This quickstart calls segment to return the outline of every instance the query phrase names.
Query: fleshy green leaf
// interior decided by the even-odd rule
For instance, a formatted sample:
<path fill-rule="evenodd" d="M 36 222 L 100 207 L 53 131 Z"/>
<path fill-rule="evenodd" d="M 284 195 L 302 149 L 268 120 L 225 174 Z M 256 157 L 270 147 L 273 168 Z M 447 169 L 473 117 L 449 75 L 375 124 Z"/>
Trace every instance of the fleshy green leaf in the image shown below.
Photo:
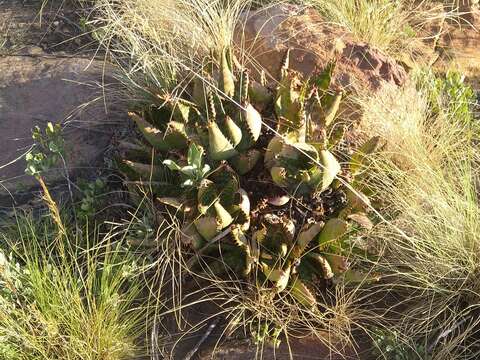
<path fill-rule="evenodd" d="M 313 308 L 317 303 L 315 297 L 305 285 L 302 281 L 297 278 L 292 283 L 289 288 L 290 294 L 298 301 L 305 306 L 309 308 Z"/>
<path fill-rule="evenodd" d="M 355 151 L 351 158 L 350 165 L 350 171 L 354 176 L 361 172 L 364 165 L 365 160 L 369 154 L 371 154 L 377 150 L 380 145 L 381 140 L 380 136 L 374 136 L 367 141 Z"/>
<path fill-rule="evenodd" d="M 343 236 L 347 232 L 348 226 L 347 222 L 338 218 L 333 218 L 329 220 L 324 226 L 318 237 L 318 242 L 320 246 L 328 246 L 328 244 L 333 242 L 337 240 Z"/>
<path fill-rule="evenodd" d="M 212 121 L 208 123 L 209 146 L 209 152 L 212 159 L 218 161 L 222 160 L 226 160 L 238 154 L 238 153 L 230 142 L 221 131 L 217 124 Z"/>

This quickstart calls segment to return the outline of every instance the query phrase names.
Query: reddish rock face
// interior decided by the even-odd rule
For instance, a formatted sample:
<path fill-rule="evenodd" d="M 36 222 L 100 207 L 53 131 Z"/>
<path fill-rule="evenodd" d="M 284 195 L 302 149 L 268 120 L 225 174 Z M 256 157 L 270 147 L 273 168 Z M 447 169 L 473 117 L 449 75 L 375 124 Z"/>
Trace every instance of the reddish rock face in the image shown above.
<path fill-rule="evenodd" d="M 406 81 L 407 76 L 404 68 L 378 50 L 364 43 L 355 42 L 350 34 L 340 27 L 326 23 L 320 15 L 313 9 L 304 9 L 291 5 L 279 5 L 246 13 L 242 24 L 237 31 L 236 40 L 237 46 L 244 48 L 249 55 L 244 60 L 247 66 L 258 76 L 258 69 L 263 68 L 271 80 L 278 79 L 281 63 L 287 49 L 291 48 L 290 59 L 290 67 L 302 73 L 307 76 L 317 71 L 321 71 L 329 61 L 337 57 L 337 70 L 335 74 L 335 84 L 340 87 L 347 88 L 359 86 L 369 88 L 373 90 L 379 89 L 383 81 L 401 85 Z"/>
<path fill-rule="evenodd" d="M 478 88 L 480 81 L 480 7 L 478 0 L 463 0 L 459 5 L 458 12 L 460 17 L 449 19 L 448 17 L 443 25 L 442 30 L 437 43 L 437 48 L 441 49 L 442 53 L 441 61 L 448 66 L 453 64 L 466 75 L 472 85 Z"/>
<path fill-rule="evenodd" d="M 458 5 L 458 11 L 463 19 L 468 23 L 474 27 L 478 29 L 480 22 L 480 0 L 461 0 Z"/>

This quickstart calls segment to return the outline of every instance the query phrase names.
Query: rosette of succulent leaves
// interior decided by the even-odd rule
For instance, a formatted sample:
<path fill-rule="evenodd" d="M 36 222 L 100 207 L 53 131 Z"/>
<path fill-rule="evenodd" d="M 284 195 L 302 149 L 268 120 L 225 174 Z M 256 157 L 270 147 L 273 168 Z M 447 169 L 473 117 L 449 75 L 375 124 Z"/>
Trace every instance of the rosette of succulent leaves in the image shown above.
<path fill-rule="evenodd" d="M 372 226 L 366 214 L 369 206 L 368 197 L 355 188 L 355 176 L 361 175 L 366 155 L 374 151 L 380 142 L 377 138 L 371 139 L 355 153 L 343 168 L 331 151 L 343 138 L 346 129 L 334 121 L 344 93 L 332 90 L 331 82 L 335 64 L 329 64 L 323 72 L 304 80 L 299 73 L 288 68 L 288 51 L 282 67 L 279 85 L 272 91 L 262 82 L 250 81 L 248 72 L 239 65 L 229 49 L 225 49 L 218 57 L 217 65 L 204 72 L 204 79 L 195 80 L 189 91 L 176 98 L 162 96 L 163 104 L 130 115 L 143 135 L 145 143 L 123 145 L 128 151 L 122 168 L 129 179 L 147 185 L 160 207 L 173 208 L 184 224 L 181 231 L 184 244 L 203 253 L 221 251 L 221 269 L 233 271 L 277 292 L 287 291 L 296 300 L 308 307 L 316 306 L 315 290 L 332 281 L 337 276 L 348 273 L 347 252 L 351 251 L 350 236 L 359 228 Z M 276 120 L 276 129 L 267 129 L 258 109 L 275 109 L 269 116 Z M 210 244 L 220 233 L 229 233 L 215 244 Z M 341 183 L 337 178 L 346 172 L 350 174 Z M 265 183 L 267 191 L 251 185 Z M 218 86 L 207 86 L 211 82 Z"/>

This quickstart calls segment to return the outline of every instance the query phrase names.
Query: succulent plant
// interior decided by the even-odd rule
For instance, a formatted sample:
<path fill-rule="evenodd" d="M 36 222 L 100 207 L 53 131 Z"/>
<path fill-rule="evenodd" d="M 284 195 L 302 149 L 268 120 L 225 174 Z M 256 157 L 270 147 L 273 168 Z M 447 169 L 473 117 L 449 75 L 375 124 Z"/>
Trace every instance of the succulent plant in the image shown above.
<path fill-rule="evenodd" d="M 231 224 L 235 224 L 246 231 L 249 226 L 250 204 L 244 190 L 240 188 L 238 177 L 228 164 L 224 162 L 211 172 L 209 166 L 203 164 L 202 151 L 195 145 L 191 145 L 189 155 L 192 165 L 182 166 L 168 160 L 163 161 L 167 166 L 183 173 L 186 178 L 181 184 L 189 189 L 177 197 L 158 197 L 157 200 L 162 204 L 173 208 L 182 213 L 185 220 L 185 226 L 182 232 L 184 242 L 195 244 L 196 248 L 210 240 Z M 195 161 L 199 165 L 194 165 Z"/>
<path fill-rule="evenodd" d="M 210 95 L 209 100 L 209 116 L 206 125 L 208 136 L 204 141 L 208 146 L 208 150 L 210 158 L 216 161 L 227 160 L 241 176 L 251 170 L 260 158 L 260 151 L 252 147 L 258 139 L 261 133 L 262 121 L 261 116 L 255 108 L 250 104 L 246 100 L 242 101 L 242 109 L 235 112 L 229 111 L 227 106 L 223 106 L 219 95 Z M 216 106 L 220 107 L 220 113 L 217 113 Z"/>
<path fill-rule="evenodd" d="M 342 92 L 331 93 L 330 86 L 334 64 L 330 64 L 322 73 L 304 81 L 299 73 L 289 69 L 287 60 L 282 69 L 282 75 L 275 99 L 275 113 L 278 119 L 277 134 L 269 143 L 264 160 L 273 180 L 277 185 L 293 190 L 303 192 L 322 192 L 329 187 L 341 169 L 336 157 L 329 151 L 329 142 L 327 136 L 327 130 L 332 124 L 339 107 L 342 96 Z"/>
<path fill-rule="evenodd" d="M 210 64 L 201 75 L 218 84 L 217 90 L 198 78 L 190 89 L 177 97 L 161 96 L 162 104 L 131 115 L 144 137 L 144 143 L 123 143 L 129 158 L 123 161 L 124 171 L 135 186 L 146 181 L 158 206 L 172 208 L 184 225 L 181 230 L 182 243 L 196 250 L 216 252 L 216 266 L 219 271 L 234 270 L 249 278 L 254 278 L 262 286 L 268 285 L 277 293 L 287 293 L 306 307 L 316 307 L 315 289 L 319 283 L 332 283 L 336 275 L 346 274 L 349 270 L 347 255 L 349 249 L 348 237 L 355 224 L 368 229 L 371 225 L 358 192 L 336 180 L 342 168 L 331 150 L 342 139 L 345 129 L 334 121 L 343 95 L 342 91 L 333 91 L 331 83 L 335 64 L 331 62 L 322 73 L 304 80 L 300 74 L 288 68 L 288 53 L 281 72 L 282 77 L 274 95 L 266 88 L 264 78 L 259 83 L 251 80 L 247 71 L 241 68 L 229 49 L 224 49 L 218 56 L 216 67 Z M 354 154 L 347 169 L 354 179 L 360 180 L 366 155 L 376 148 L 378 141 L 372 139 Z M 263 120 L 257 108 L 274 109 L 277 135 L 270 139 L 264 134 L 261 142 Z M 323 206 L 324 198 L 336 191 L 345 193 L 348 202 L 334 204 L 335 209 L 330 213 L 313 209 L 315 203 Z M 268 191 L 250 187 L 249 181 L 256 184 L 267 179 Z M 300 205 L 307 208 L 294 213 L 286 211 L 286 207 Z M 251 171 L 263 156 L 265 167 Z M 269 141 L 266 150 L 262 144 L 264 140 Z M 221 235 L 223 241 L 212 244 Z M 284 193 L 276 197 L 277 189 Z"/>
<path fill-rule="evenodd" d="M 201 181 L 207 177 L 211 169 L 209 165 L 203 163 L 203 153 L 204 151 L 202 147 L 192 143 L 189 148 L 187 158 L 187 165 L 183 166 L 179 165 L 174 161 L 170 159 L 163 160 L 163 164 L 167 166 L 171 170 L 180 172 L 184 179 L 182 182 L 181 186 L 184 187 L 190 186 L 197 187 L 200 185 Z"/>
<path fill-rule="evenodd" d="M 368 195 L 370 195 L 371 191 L 367 186 L 365 180 L 369 173 L 367 166 L 367 162 L 371 155 L 383 146 L 382 139 L 378 136 L 374 136 L 366 141 L 359 147 L 354 152 L 351 157 L 349 162 L 350 178 L 350 182 L 349 186 L 343 185 L 341 187 L 345 193 L 347 198 L 347 206 L 341 211 L 341 216 L 356 219 L 361 223 L 365 224 L 364 214 L 370 210 L 371 206 Z"/>
<path fill-rule="evenodd" d="M 297 231 L 291 218 L 267 213 L 263 218 L 260 228 L 254 231 L 250 241 L 239 228 L 234 228 L 233 236 L 237 245 L 243 250 L 246 257 L 244 275 L 250 274 L 256 265 L 261 272 L 264 279 L 273 284 L 274 288 L 277 292 L 287 291 L 298 301 L 308 307 L 314 307 L 316 303 L 316 298 L 312 289 L 315 282 L 319 279 L 330 281 L 336 275 L 340 275 L 348 270 L 349 265 L 347 259 L 342 252 L 342 239 L 349 229 L 349 224 L 345 221 L 338 218 L 333 218 L 324 223 L 311 219 Z"/>
<path fill-rule="evenodd" d="M 251 82 L 247 71 L 239 69 L 234 70 L 234 61 L 230 51 L 224 50 L 220 55 L 219 68 L 203 75 L 208 78 L 217 77 L 218 89 L 210 88 L 199 78 L 195 80 L 191 94 L 183 97 L 159 96 L 162 101 L 161 106 L 153 106 L 143 111 L 142 116 L 134 112 L 128 113 L 137 125 L 147 143 L 154 149 L 155 153 L 164 153 L 185 150 L 192 142 L 206 149 L 209 161 L 214 164 L 226 160 L 240 175 L 244 175 L 252 169 L 261 157 L 260 151 L 253 147 L 261 134 L 262 124 L 262 117 L 249 100 L 250 93 L 258 101 L 269 102 L 268 90 L 259 83 Z"/>

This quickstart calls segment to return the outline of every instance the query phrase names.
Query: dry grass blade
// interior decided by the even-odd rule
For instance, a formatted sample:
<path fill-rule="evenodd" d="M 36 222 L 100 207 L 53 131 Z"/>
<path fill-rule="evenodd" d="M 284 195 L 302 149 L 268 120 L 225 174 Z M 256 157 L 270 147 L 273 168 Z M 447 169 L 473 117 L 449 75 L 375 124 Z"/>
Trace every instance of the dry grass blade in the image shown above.
<path fill-rule="evenodd" d="M 450 106 L 432 114 L 432 103 L 426 88 L 418 90 L 414 83 L 402 89 L 388 87 L 380 94 L 364 102 L 365 113 L 364 122 L 366 132 L 383 136 L 387 141 L 388 147 L 372 164 L 370 181 L 366 184 L 375 191 L 391 221 L 378 225 L 374 233 L 378 241 L 387 248 L 380 265 L 382 270 L 394 274 L 395 283 L 384 286 L 395 289 L 407 298 L 403 312 L 402 331 L 414 338 L 423 336 L 430 342 L 439 342 L 435 350 L 435 359 L 449 359 L 464 356 L 469 359 L 475 358 L 469 352 L 475 350 L 474 334 L 478 331 L 476 321 L 478 310 L 480 288 L 477 280 L 480 244 L 478 240 L 478 232 L 480 228 L 480 209 L 478 201 L 478 134 L 472 121 L 465 121 L 455 109 L 463 105 L 445 101 Z M 406 236 L 399 236 L 393 225 L 401 229 Z M 464 319 L 463 324 L 456 326 L 457 322 Z"/>
<path fill-rule="evenodd" d="M 222 0 L 147 0 L 123 1 L 98 0 L 91 23 L 95 26 L 102 26 L 98 36 L 125 71 L 125 84 L 141 99 L 165 91 L 172 92 L 178 85 L 178 80 L 192 72 L 200 74 L 203 67 L 210 61 L 215 61 L 223 49 L 232 45 L 234 30 L 243 11 L 251 6 L 251 0 L 236 0 L 226 2 Z"/>

